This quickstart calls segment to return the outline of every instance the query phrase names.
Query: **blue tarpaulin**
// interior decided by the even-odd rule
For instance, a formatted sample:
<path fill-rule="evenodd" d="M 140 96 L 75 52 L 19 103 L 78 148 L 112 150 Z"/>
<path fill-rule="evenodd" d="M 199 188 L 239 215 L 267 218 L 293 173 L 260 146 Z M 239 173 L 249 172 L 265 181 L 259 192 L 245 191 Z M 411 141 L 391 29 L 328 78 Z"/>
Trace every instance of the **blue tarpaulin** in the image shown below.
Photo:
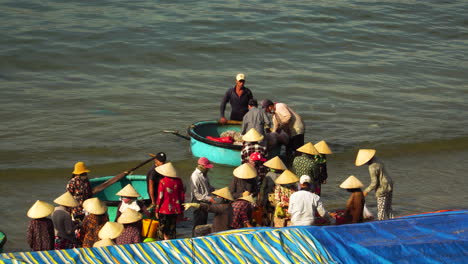
<path fill-rule="evenodd" d="M 122 245 L 99 248 L 45 251 L 39 252 L 21 252 L 0 254 L 0 263 L 468 263 L 467 210 L 440 213 L 416 215 L 389 220 L 337 226 L 322 226 L 292 227 L 276 229 L 268 228 L 256 228 L 228 231 L 205 237 L 126 245 Z"/>

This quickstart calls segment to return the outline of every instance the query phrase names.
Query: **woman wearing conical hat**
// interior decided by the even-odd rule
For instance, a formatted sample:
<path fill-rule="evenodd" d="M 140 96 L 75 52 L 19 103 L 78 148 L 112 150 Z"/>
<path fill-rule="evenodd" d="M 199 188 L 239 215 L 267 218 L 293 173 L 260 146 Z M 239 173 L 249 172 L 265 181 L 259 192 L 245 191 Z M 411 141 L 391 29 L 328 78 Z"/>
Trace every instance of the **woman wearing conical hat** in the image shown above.
<path fill-rule="evenodd" d="M 37 200 L 32 207 L 28 210 L 27 215 L 31 220 L 29 224 L 28 229 L 27 236 L 28 244 L 33 251 L 37 251 L 54 250 L 54 228 L 52 220 L 50 218 L 46 218 L 54 212 L 54 206 L 50 204 L 43 201 Z"/>
<path fill-rule="evenodd" d="M 52 220 L 54 224 L 55 237 L 54 250 L 64 249 L 74 248 L 79 246 L 79 242 L 76 237 L 75 234 L 77 227 L 76 223 L 72 219 L 72 214 L 71 216 L 72 209 L 78 206 L 79 203 L 68 191 L 63 194 L 55 199 L 54 203 L 58 204 L 58 206 L 54 208 L 54 212 L 52 214 Z"/>
<path fill-rule="evenodd" d="M 121 202 L 119 203 L 116 215 L 115 221 L 118 221 L 117 220 L 122 213 L 128 208 L 130 208 L 139 212 L 143 213 L 146 217 L 150 218 L 151 214 L 146 206 L 143 201 L 136 199 L 141 196 L 131 184 L 128 184 L 118 192 L 115 194 L 120 197 Z"/>
<path fill-rule="evenodd" d="M 237 199 L 231 204 L 232 208 L 232 215 L 231 228 L 234 229 L 249 227 L 253 227 L 252 222 L 253 205 L 255 202 L 253 196 L 248 194 L 245 194 Z"/>
<path fill-rule="evenodd" d="M 258 205 L 263 208 L 263 221 L 262 226 L 271 226 L 271 222 L 273 218 L 273 214 L 275 209 L 274 202 L 274 190 L 276 185 L 275 182 L 276 178 L 284 172 L 287 168 L 286 166 L 279 156 L 277 156 L 263 163 L 263 165 L 267 168 L 267 172 L 262 182 L 260 187 L 259 198 L 257 202 Z"/>
<path fill-rule="evenodd" d="M 364 195 L 361 188 L 365 186 L 355 176 L 351 175 L 344 181 L 343 181 L 339 187 L 345 189 L 351 193 L 346 205 L 346 208 L 342 214 L 338 213 L 336 217 L 337 224 L 356 223 L 362 223 L 364 218 L 363 217 L 363 212 L 365 201 Z"/>
<path fill-rule="evenodd" d="M 292 194 L 297 190 L 297 182 L 299 182 L 299 178 L 295 174 L 289 170 L 285 170 L 275 181 L 276 185 L 274 191 L 274 201 L 275 211 L 273 217 L 273 223 L 274 227 L 282 227 L 286 226 L 290 223 L 288 219 L 287 211 L 289 204 L 289 199 Z"/>
<path fill-rule="evenodd" d="M 141 243 L 142 241 L 142 214 L 137 211 L 130 208 L 127 208 L 118 218 L 117 222 L 124 225 L 124 229 L 121 235 L 116 238 L 115 241 L 117 245 Z"/>
<path fill-rule="evenodd" d="M 184 203 L 185 211 L 192 207 L 197 208 L 204 211 L 214 213 L 213 224 L 201 225 L 196 226 L 194 230 L 194 235 L 195 237 L 207 235 L 210 233 L 213 233 L 223 231 L 230 229 L 230 225 L 232 220 L 232 209 L 231 204 L 234 199 L 231 194 L 228 187 L 223 188 L 219 189 L 212 192 L 214 196 L 215 203 Z"/>
<path fill-rule="evenodd" d="M 244 196 L 244 193 L 248 193 L 254 196 L 258 195 L 258 190 L 257 186 L 258 182 L 257 173 L 256 169 L 248 163 L 244 163 L 233 170 L 233 177 L 230 184 L 229 189 L 234 199 Z"/>
<path fill-rule="evenodd" d="M 184 186 L 182 180 L 178 177 L 177 172 L 171 162 L 162 165 L 155 168 L 157 172 L 164 176 L 159 183 L 157 202 L 155 209 L 156 216 L 159 220 L 160 228 L 162 235 L 160 235 L 160 239 L 166 240 L 176 238 L 176 224 L 178 216 L 183 213 L 183 206 L 185 195 Z"/>
<path fill-rule="evenodd" d="M 376 195 L 377 200 L 378 220 L 382 220 L 389 219 L 393 218 L 392 204 L 393 188 L 393 182 L 386 170 L 382 161 L 375 156 L 376 150 L 374 149 L 360 149 L 357 155 L 355 163 L 356 166 L 368 165 L 369 174 L 371 179 L 371 184 L 363 191 L 365 197 L 368 193 L 374 190 Z"/>
<path fill-rule="evenodd" d="M 92 197 L 92 191 L 91 184 L 88 178 L 88 174 L 90 171 L 86 166 L 84 162 L 78 162 L 74 165 L 74 169 L 72 173 L 72 177 L 67 184 L 66 190 L 72 194 L 75 199 L 79 202 L 78 206 L 72 209 L 72 214 L 74 219 L 79 221 L 83 220 L 85 214 L 83 210 L 83 206 L 82 205 L 85 200 Z"/>
<path fill-rule="evenodd" d="M 322 194 L 321 193 L 321 184 L 326 184 L 327 178 L 328 178 L 327 167 L 327 162 L 326 155 L 332 154 L 333 153 L 327 143 L 323 140 L 322 140 L 314 145 L 315 149 L 320 153 L 316 157 L 316 161 L 318 165 L 319 181 L 318 179 L 319 187 L 320 191 L 318 195 Z"/>
<path fill-rule="evenodd" d="M 104 246 L 115 244 L 114 240 L 122 234 L 124 230 L 124 225 L 120 223 L 114 222 L 110 222 L 110 221 L 105 223 L 98 233 L 98 236 L 101 242 L 100 243 L 96 242 L 93 246 L 93 247 Z"/>
<path fill-rule="evenodd" d="M 255 152 L 256 152 L 260 153 L 263 157 L 267 157 L 268 153 L 267 152 L 267 148 L 259 143 L 264 139 L 264 136 L 259 133 L 255 128 L 251 128 L 246 134 L 242 136 L 243 143 L 241 151 L 241 160 L 242 164 L 250 162 L 249 161 L 250 155 Z"/>
<path fill-rule="evenodd" d="M 292 171 L 297 175 L 306 175 L 310 176 L 312 181 L 311 184 L 311 190 L 320 196 L 320 176 L 319 165 L 317 159 L 319 153 L 311 142 L 305 144 L 296 150 L 296 152 L 301 154 L 295 157 L 293 161 L 292 167 Z"/>
<path fill-rule="evenodd" d="M 84 210 L 88 213 L 84 218 L 81 225 L 80 232 L 80 236 L 82 240 L 82 247 L 87 248 L 93 247 L 94 243 L 99 240 L 98 233 L 105 223 L 109 221 L 107 211 L 107 207 L 103 201 L 96 197 L 90 198 L 84 201 L 83 206 Z"/>

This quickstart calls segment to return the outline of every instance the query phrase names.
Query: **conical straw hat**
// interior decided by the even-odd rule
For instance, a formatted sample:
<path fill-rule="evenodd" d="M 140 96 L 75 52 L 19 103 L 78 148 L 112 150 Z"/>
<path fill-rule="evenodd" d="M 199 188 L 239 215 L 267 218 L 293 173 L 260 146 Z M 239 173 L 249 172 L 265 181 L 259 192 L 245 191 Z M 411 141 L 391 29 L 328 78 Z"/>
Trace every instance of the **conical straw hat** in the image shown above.
<path fill-rule="evenodd" d="M 281 159 L 277 156 L 265 162 L 263 165 L 273 169 L 280 170 L 286 170 L 287 168 L 286 166 Z"/>
<path fill-rule="evenodd" d="M 156 172 L 157 172 L 164 176 L 169 177 L 176 178 L 178 177 L 177 174 L 175 167 L 173 166 L 171 162 L 168 162 L 155 168 Z"/>
<path fill-rule="evenodd" d="M 106 223 L 101 229 L 98 234 L 98 237 L 101 239 L 114 239 L 121 235 L 122 231 L 123 233 L 124 228 L 123 224 L 114 222 L 106 222 Z"/>
<path fill-rule="evenodd" d="M 310 142 L 309 142 L 297 149 L 297 151 L 312 155 L 319 155 L 320 153 L 315 149 L 314 145 Z"/>
<path fill-rule="evenodd" d="M 373 158 L 376 152 L 376 150 L 374 149 L 360 149 L 357 155 L 355 163 L 356 166 L 360 166 L 363 165 Z"/>
<path fill-rule="evenodd" d="M 107 207 L 103 201 L 96 197 L 92 198 L 90 198 L 84 201 L 83 204 L 83 209 L 92 214 L 99 215 L 101 215 L 107 212 Z"/>
<path fill-rule="evenodd" d="M 238 178 L 243 179 L 252 179 L 256 177 L 257 176 L 257 172 L 255 168 L 251 165 L 248 163 L 244 163 L 233 170 L 233 175 Z"/>
<path fill-rule="evenodd" d="M 133 209 L 129 208 L 127 208 L 119 217 L 117 220 L 118 223 L 124 224 L 128 224 L 136 222 L 141 220 L 142 218 L 142 214 Z"/>
<path fill-rule="evenodd" d="M 85 162 L 77 162 L 74 166 L 74 171 L 72 173 L 76 175 L 79 175 L 83 173 L 87 173 L 91 171 L 85 167 L 87 166 L 83 163 Z"/>
<path fill-rule="evenodd" d="M 27 215 L 29 217 L 33 219 L 37 219 L 49 216 L 54 210 L 54 206 L 48 203 L 43 201 L 37 200 L 32 207 L 28 210 Z"/>
<path fill-rule="evenodd" d="M 233 201 L 235 199 L 232 196 L 231 192 L 229 191 L 229 187 L 224 187 L 224 188 L 213 191 L 212 193 L 223 198 Z"/>
<path fill-rule="evenodd" d="M 327 144 L 324 140 L 322 140 L 314 145 L 315 149 L 321 154 L 331 154 L 333 153 Z"/>
<path fill-rule="evenodd" d="M 115 194 L 118 196 L 129 197 L 133 197 L 137 198 L 137 197 L 141 196 L 131 184 L 128 184 L 118 192 Z"/>
<path fill-rule="evenodd" d="M 72 196 L 70 192 L 66 191 L 68 192 L 66 192 L 54 200 L 55 203 L 63 206 L 70 207 L 77 207 L 79 204 L 79 202 Z"/>
<path fill-rule="evenodd" d="M 247 201 L 251 203 L 255 203 L 254 199 L 253 199 L 252 195 L 247 195 L 249 196 L 244 196 L 237 198 L 240 199 Z"/>
<path fill-rule="evenodd" d="M 299 181 L 299 179 L 294 173 L 289 170 L 285 170 L 275 181 L 276 184 L 288 184 L 295 183 Z"/>
<path fill-rule="evenodd" d="M 93 244 L 93 247 L 102 247 L 115 245 L 116 244 L 112 241 L 114 240 L 108 239 L 103 239 L 98 241 Z"/>
<path fill-rule="evenodd" d="M 263 140 L 264 136 L 259 133 L 255 128 L 251 128 L 246 134 L 242 136 L 242 140 L 243 140 L 247 142 L 258 142 Z"/>
<path fill-rule="evenodd" d="M 350 189 L 361 188 L 364 186 L 355 176 L 351 175 L 342 183 L 341 184 L 339 187 L 345 189 Z"/>

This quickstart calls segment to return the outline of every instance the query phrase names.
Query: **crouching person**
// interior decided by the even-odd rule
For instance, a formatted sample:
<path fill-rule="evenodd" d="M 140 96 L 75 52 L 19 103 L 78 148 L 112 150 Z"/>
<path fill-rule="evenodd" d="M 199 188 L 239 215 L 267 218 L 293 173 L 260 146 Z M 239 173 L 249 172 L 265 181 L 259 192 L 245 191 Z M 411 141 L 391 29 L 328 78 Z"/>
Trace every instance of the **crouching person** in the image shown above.
<path fill-rule="evenodd" d="M 197 225 L 194 230 L 194 237 L 207 235 L 213 233 L 228 230 L 230 229 L 230 225 L 232 221 L 232 208 L 231 204 L 234 199 L 229 191 L 229 187 L 226 187 L 212 192 L 215 196 L 214 200 L 217 202 L 212 204 L 206 203 L 188 203 L 184 204 L 185 210 L 187 210 L 191 207 L 196 208 L 203 211 L 210 212 L 215 214 L 213 221 L 213 224 Z"/>

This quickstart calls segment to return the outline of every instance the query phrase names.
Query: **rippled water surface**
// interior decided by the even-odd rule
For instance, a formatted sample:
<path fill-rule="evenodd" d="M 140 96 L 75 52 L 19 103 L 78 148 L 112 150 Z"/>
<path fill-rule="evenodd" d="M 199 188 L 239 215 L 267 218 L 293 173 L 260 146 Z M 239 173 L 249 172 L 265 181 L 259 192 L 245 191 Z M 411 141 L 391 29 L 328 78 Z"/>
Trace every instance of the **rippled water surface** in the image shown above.
<path fill-rule="evenodd" d="M 246 73 L 248 86 L 259 100 L 267 98 L 288 104 L 302 116 L 306 124 L 306 140 L 314 142 L 325 139 L 336 153 L 329 157 L 330 181 L 324 189 L 324 199 L 330 210 L 344 206 L 347 194 L 336 187 L 350 174 L 355 174 L 365 183 L 369 182 L 367 170 L 353 165 L 357 148 L 375 147 L 395 180 L 394 209 L 398 215 L 441 209 L 467 207 L 465 190 L 468 152 L 468 22 L 466 1 L 138 1 L 60 1 L 0 0 L 0 198 L 0 229 L 8 230 L 9 240 L 6 250 L 25 250 L 26 210 L 38 199 L 50 201 L 62 193 L 74 162 L 83 160 L 91 167 L 93 177 L 116 174 L 145 160 L 148 152 L 165 151 L 178 167 L 186 183 L 196 161 L 191 155 L 188 142 L 161 131 L 167 129 L 184 131 L 193 121 L 218 119 L 220 101 L 226 89 L 234 84 L 234 76 L 239 72 Z M 218 165 L 212 173 L 213 183 L 220 188 L 229 182 L 232 168 Z M 375 208 L 375 198 L 369 197 L 370 207 Z M 146 167 L 139 172 L 146 173 Z"/>

